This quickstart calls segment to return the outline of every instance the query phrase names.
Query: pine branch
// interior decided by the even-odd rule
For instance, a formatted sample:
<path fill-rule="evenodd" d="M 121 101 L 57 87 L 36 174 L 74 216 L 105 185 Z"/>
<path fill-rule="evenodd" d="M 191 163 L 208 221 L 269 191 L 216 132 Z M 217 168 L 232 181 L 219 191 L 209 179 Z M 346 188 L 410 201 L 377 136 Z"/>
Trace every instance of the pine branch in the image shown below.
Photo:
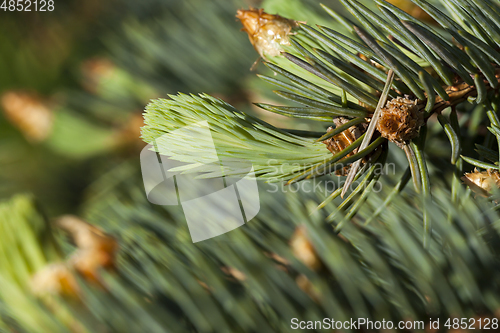
<path fill-rule="evenodd" d="M 345 225 L 340 236 L 324 223 L 325 210 L 310 216 L 310 209 L 316 206 L 319 198 L 305 193 L 272 194 L 262 190 L 262 211 L 252 223 L 192 248 L 184 220 L 175 208 L 155 208 L 142 199 L 133 195 L 135 188 L 125 198 L 122 190 L 117 190 L 122 198 L 117 201 L 114 193 L 89 206 L 90 219 L 118 236 L 123 247 L 121 276 L 132 285 L 141 285 L 153 300 L 163 300 L 177 311 L 177 315 L 201 330 L 254 331 L 257 323 L 271 323 L 270 331 L 286 329 L 294 315 L 300 318 L 308 313 L 319 318 L 333 316 L 341 321 L 362 316 L 374 319 L 383 317 L 387 320 L 428 320 L 428 316 L 445 318 L 453 313 L 464 316 L 472 316 L 478 307 L 487 315 L 497 311 L 500 299 L 493 280 L 500 274 L 495 264 L 500 236 L 496 227 L 496 214 L 486 200 L 465 200 L 459 205 L 451 202 L 449 193 L 438 188 L 434 193 L 434 201 L 427 206 L 434 230 L 429 240 L 429 250 L 425 250 L 421 243 L 422 228 L 420 207 L 423 198 L 412 192 L 401 195 L 393 195 L 391 205 L 379 211 L 378 222 L 362 226 L 365 219 L 371 217 L 390 187 L 384 183 L 384 195 L 367 197 L 354 222 Z M 305 229 L 305 238 L 320 266 L 309 266 L 299 255 L 307 250 L 292 244 L 299 228 Z M 477 216 L 482 214 L 486 219 L 478 221 Z M 452 224 L 445 218 L 450 212 Z M 235 306 L 223 307 L 228 301 Z M 195 305 L 190 301 L 201 298 Z M 260 311 L 264 305 L 269 311 Z M 230 318 L 239 318 L 234 323 Z"/>
<path fill-rule="evenodd" d="M 252 161 L 256 175 L 266 180 L 273 181 L 289 177 L 311 166 L 318 165 L 331 158 L 329 151 L 324 149 L 324 145 L 311 139 L 294 135 L 279 129 L 258 119 L 240 112 L 221 100 L 206 95 L 192 96 L 182 95 L 170 96 L 170 100 L 157 100 L 148 105 L 146 109 L 145 120 L 146 125 L 143 129 L 142 135 L 144 142 L 152 142 L 156 140 L 159 152 L 176 160 L 188 163 L 183 167 L 185 171 L 200 172 L 199 164 L 207 164 L 201 171 L 208 172 L 207 177 L 215 177 L 220 176 L 220 170 L 207 170 L 212 161 L 210 157 L 204 161 L 203 153 L 212 146 L 212 142 L 205 142 L 194 136 L 180 132 L 169 134 L 171 132 L 184 127 L 204 121 L 208 121 L 211 132 L 213 143 L 221 160 L 246 161 Z"/>
<path fill-rule="evenodd" d="M 433 27 L 412 17 L 383 0 L 378 1 L 378 13 L 354 0 L 341 0 L 353 17 L 327 10 L 340 25 L 352 24 L 350 35 L 343 35 L 330 28 L 320 26 L 316 29 L 305 24 L 266 14 L 265 19 L 257 15 L 255 19 L 264 19 L 268 28 L 275 24 L 277 33 L 290 43 L 280 43 L 284 56 L 269 56 L 255 43 L 256 50 L 267 58 L 266 66 L 281 77 L 260 76 L 265 81 L 282 88 L 274 93 L 296 104 L 292 106 L 280 106 L 258 103 L 265 110 L 296 118 L 323 121 L 343 118 L 370 121 L 389 69 L 398 75 L 388 92 L 390 100 L 382 109 L 381 119 L 376 126 L 382 138 L 376 138 L 367 149 L 359 149 L 362 134 L 353 138 L 339 149 L 331 149 L 331 142 L 339 141 L 352 127 L 321 136 L 333 155 L 323 152 L 321 145 L 283 131 L 278 135 L 276 129 L 260 122 L 258 127 L 255 119 L 240 114 L 227 105 L 204 96 L 200 97 L 171 96 L 172 101 L 156 102 L 149 106 L 146 111 L 147 125 L 143 132 L 145 141 L 156 139 L 172 130 L 196 121 L 209 120 L 218 152 L 221 157 L 252 161 L 258 176 L 271 181 L 286 180 L 288 184 L 344 169 L 346 165 L 373 157 L 373 163 L 379 155 L 367 155 L 383 146 L 385 140 L 392 141 L 402 148 L 418 138 L 420 127 L 435 113 L 439 114 L 446 108 L 455 107 L 467 101 L 483 105 L 494 92 L 498 84 L 497 67 L 500 63 L 500 54 L 496 49 L 496 39 L 492 34 L 499 28 L 495 14 L 481 16 L 482 24 L 465 14 L 464 9 L 478 12 L 481 6 L 475 2 L 455 1 L 461 20 L 455 21 L 426 1 L 415 2 L 431 15 L 441 27 Z M 160 152 L 191 165 L 181 170 L 193 169 L 203 162 L 198 154 L 206 147 L 191 138 L 170 138 L 168 143 L 160 143 Z M 418 190 L 429 196 L 428 169 L 423 152 L 414 148 L 415 158 L 409 158 L 414 184 L 426 187 Z M 457 164 L 460 136 L 440 114 L 439 120 L 454 149 L 450 161 Z M 195 171 L 206 171 L 206 177 L 217 177 L 221 172 L 198 166 Z M 198 151 L 187 153 L 188 148 L 197 147 Z M 229 133 L 228 128 L 236 127 L 238 132 Z M 474 37 L 467 29 L 477 32 Z M 287 29 L 286 22 L 292 22 Z M 273 173 L 279 167 L 279 174 Z M 262 32 L 252 31 L 254 35 Z"/>
<path fill-rule="evenodd" d="M 294 48 L 286 48 L 284 55 L 291 62 L 287 64 L 276 58 L 271 58 L 271 62 L 279 62 L 280 66 L 268 65 L 275 72 L 292 79 L 292 83 L 298 83 L 294 76 L 298 67 L 311 73 L 301 77 L 300 87 L 321 87 L 320 94 L 313 94 L 311 99 L 316 99 L 316 104 L 293 98 L 278 91 L 278 95 L 306 105 L 289 116 L 306 118 L 327 110 L 320 100 L 340 101 L 345 93 L 352 106 L 352 101 L 363 106 L 369 118 L 375 104 L 366 96 L 374 90 L 380 93 L 386 69 L 392 69 L 398 77 L 393 86 L 390 96 L 408 94 L 410 100 L 414 100 L 415 108 L 411 111 L 417 114 L 425 112 L 426 119 L 436 112 L 439 116 L 441 124 L 451 143 L 453 154 L 451 158 L 452 164 L 456 163 L 460 149 L 459 142 L 459 133 L 455 132 L 440 114 L 445 109 L 459 105 L 466 101 L 482 105 L 495 93 L 498 85 L 498 62 L 500 54 L 495 48 L 498 17 L 496 17 L 497 5 L 490 3 L 484 5 L 477 2 L 455 1 L 453 7 L 462 19 L 455 22 L 427 1 L 415 1 L 419 6 L 426 11 L 441 25 L 441 29 L 430 26 L 412 17 L 383 0 L 377 1 L 380 13 L 376 13 L 355 0 L 344 0 L 343 5 L 354 15 L 354 20 L 328 9 L 327 10 L 340 25 L 349 22 L 353 28 L 350 36 L 345 36 L 326 27 L 319 27 L 320 31 L 301 23 L 301 31 L 290 39 Z M 258 105 L 269 111 L 285 113 L 287 106 Z M 379 129 L 382 136 L 392 141 L 397 135 L 383 129 Z M 344 104 L 340 107 L 346 111 L 341 116 L 354 117 L 352 110 Z M 398 131 L 406 124 L 390 123 Z M 486 7 L 490 8 L 489 15 L 478 14 Z M 361 73 L 350 70 L 354 66 L 363 69 Z M 409 142 L 408 138 L 395 142 L 400 145 Z M 311 78 L 311 74 L 324 81 L 319 83 Z M 418 133 L 419 127 L 404 129 Z M 476 13 L 477 17 L 466 15 L 465 11 Z M 453 41 L 445 37 L 444 31 L 452 36 Z M 427 73 L 430 67 L 436 75 L 432 76 Z M 411 168 L 425 170 L 425 165 Z M 410 159 L 409 164 L 419 161 Z M 387 111 L 394 113 L 391 109 L 387 105 Z M 421 183 L 414 178 L 415 184 Z M 325 91 L 333 92 L 329 96 Z M 286 82 L 279 82 L 284 87 Z M 468 31 L 474 31 L 475 36 Z"/>

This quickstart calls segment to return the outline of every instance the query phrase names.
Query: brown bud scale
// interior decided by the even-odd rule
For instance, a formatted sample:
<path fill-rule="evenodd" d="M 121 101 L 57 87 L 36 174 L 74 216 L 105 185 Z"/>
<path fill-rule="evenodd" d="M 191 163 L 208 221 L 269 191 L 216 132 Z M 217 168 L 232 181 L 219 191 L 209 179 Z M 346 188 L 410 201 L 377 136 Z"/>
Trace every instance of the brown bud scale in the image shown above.
<path fill-rule="evenodd" d="M 47 265 L 34 275 L 31 282 L 33 291 L 36 295 L 51 294 L 78 296 L 80 291 L 76 282 L 75 272 L 80 274 L 85 280 L 103 287 L 99 273 L 100 269 L 114 269 L 116 262 L 116 256 L 118 249 L 118 242 L 112 237 L 99 228 L 88 223 L 75 216 L 67 215 L 57 219 L 56 225 L 67 232 L 71 237 L 77 248 L 73 254 L 66 262 Z"/>
<path fill-rule="evenodd" d="M 281 53 L 283 45 L 290 45 L 289 36 L 293 28 L 298 26 L 297 22 L 293 20 L 287 19 L 278 15 L 274 15 L 266 13 L 261 9 L 256 9 L 252 8 L 248 10 L 239 9 L 236 16 L 240 20 L 243 25 L 243 31 L 247 32 L 251 43 L 262 58 L 266 56 L 276 56 Z"/>
<path fill-rule="evenodd" d="M 424 123 L 424 114 L 417 100 L 412 100 L 407 97 L 397 97 L 387 102 L 386 106 L 381 109 L 381 114 L 377 124 L 377 129 L 381 134 L 381 136 L 399 145 L 405 144 L 410 140 L 418 136 L 419 130 Z"/>
<path fill-rule="evenodd" d="M 49 104 L 42 99 L 38 95 L 24 91 L 8 91 L 0 96 L 0 106 L 3 108 L 5 116 L 12 124 L 19 128 L 24 136 L 29 140 L 33 142 L 39 142 L 45 140 L 49 135 L 52 129 L 54 116 Z"/>
<path fill-rule="evenodd" d="M 312 270 L 317 270 L 321 268 L 322 264 L 320 259 L 313 245 L 309 239 L 307 233 L 305 226 L 298 226 L 290 240 L 290 246 L 292 250 L 295 257 L 301 261 L 308 267 Z"/>
<path fill-rule="evenodd" d="M 464 182 L 475 193 L 484 197 L 489 197 L 494 187 L 495 188 L 500 188 L 500 173 L 496 170 L 490 169 L 481 172 L 476 169 L 473 171 L 475 172 L 467 173 L 461 178 Z"/>
<path fill-rule="evenodd" d="M 342 151 L 351 144 L 359 138 L 366 129 L 366 124 L 360 124 L 362 125 L 353 126 L 334 136 L 326 140 L 322 141 L 327 147 L 327 148 L 332 154 L 336 154 Z M 334 123 L 336 127 L 342 126 L 350 120 L 344 117 L 338 117 L 334 119 Z M 345 166 L 344 168 L 335 171 L 335 174 L 339 176 L 346 176 L 350 170 L 350 166 Z M 357 148 L 348 154 L 344 158 L 351 156 L 357 153 Z M 329 127 L 326 132 L 330 132 L 334 130 L 334 127 Z"/>

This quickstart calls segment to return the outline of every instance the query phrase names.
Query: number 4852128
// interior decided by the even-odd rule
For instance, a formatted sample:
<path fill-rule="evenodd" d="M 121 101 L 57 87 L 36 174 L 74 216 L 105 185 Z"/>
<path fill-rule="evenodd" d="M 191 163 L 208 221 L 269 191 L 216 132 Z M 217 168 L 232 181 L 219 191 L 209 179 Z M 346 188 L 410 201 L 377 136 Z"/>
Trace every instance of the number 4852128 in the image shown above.
<path fill-rule="evenodd" d="M 13 12 L 16 11 L 40 11 L 38 12 L 47 11 L 54 11 L 55 7 L 55 4 L 53 0 L 4 0 L 0 6 L 0 10 Z"/>
<path fill-rule="evenodd" d="M 491 329 L 497 332 L 500 327 L 498 318 L 491 318 L 493 319 L 487 318 L 472 318 L 466 319 L 468 318 L 452 318 L 454 319 L 449 318 L 444 325 L 449 330 L 454 329 L 456 330 L 461 329 L 466 330 L 464 329 L 473 330 L 471 329 L 487 330 Z"/>

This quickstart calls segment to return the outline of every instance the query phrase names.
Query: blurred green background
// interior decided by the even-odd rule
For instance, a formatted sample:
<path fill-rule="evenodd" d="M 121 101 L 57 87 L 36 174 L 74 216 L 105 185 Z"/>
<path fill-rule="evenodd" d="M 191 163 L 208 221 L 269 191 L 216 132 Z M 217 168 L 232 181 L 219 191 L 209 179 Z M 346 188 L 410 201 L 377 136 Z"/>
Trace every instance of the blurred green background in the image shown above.
<path fill-rule="evenodd" d="M 253 74 L 248 70 L 256 56 L 234 17 L 237 8 L 253 4 L 234 1 L 147 1 L 74 1 L 56 2 L 54 12 L 2 12 L 0 22 L 0 92 L 1 98 L 0 131 L 0 198 L 6 198 L 17 192 L 33 192 L 51 215 L 77 211 L 87 188 L 92 181 L 121 164 L 131 161 L 138 163 L 138 153 L 142 147 L 139 128 L 142 124 L 142 109 L 150 99 L 178 92 L 209 92 L 244 105 L 247 100 L 246 79 Z"/>
<path fill-rule="evenodd" d="M 0 12 L 0 175 L 0 200 L 18 193 L 33 193 L 51 216 L 69 212 L 77 213 L 90 185 L 101 176 L 128 162 L 134 169 L 133 174 L 138 175 L 138 154 L 143 145 L 139 139 L 143 108 L 149 100 L 178 92 L 193 93 L 204 92 L 220 97 L 244 112 L 260 112 L 259 117 L 283 127 L 310 129 L 315 126 L 307 123 L 292 123 L 290 119 L 258 111 L 251 103 L 273 100 L 273 92 L 249 70 L 257 56 L 235 16 L 236 9 L 261 6 L 271 12 L 314 23 L 327 18 L 317 2 L 309 0 L 277 1 L 223 0 L 209 1 L 195 0 L 100 1 L 56 1 L 53 12 Z M 258 71 L 264 71 L 262 64 Z"/>

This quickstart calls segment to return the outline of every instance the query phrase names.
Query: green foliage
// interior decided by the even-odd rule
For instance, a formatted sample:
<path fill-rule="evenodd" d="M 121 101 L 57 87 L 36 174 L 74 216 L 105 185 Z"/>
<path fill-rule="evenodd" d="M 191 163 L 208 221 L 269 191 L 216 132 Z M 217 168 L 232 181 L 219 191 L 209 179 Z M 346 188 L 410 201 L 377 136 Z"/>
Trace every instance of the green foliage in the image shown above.
<path fill-rule="evenodd" d="M 287 177 L 296 172 L 326 159 L 331 159 L 323 144 L 316 142 L 312 139 L 304 138 L 286 132 L 248 115 L 241 113 L 226 103 L 207 95 L 192 96 L 182 95 L 173 96 L 168 100 L 156 100 L 147 106 L 145 120 L 146 126 L 143 130 L 142 135 L 144 141 L 149 143 L 155 141 L 161 154 L 186 163 L 185 170 L 197 168 L 198 172 L 200 164 L 211 164 L 210 156 L 205 161 L 203 153 L 210 149 L 214 144 L 219 158 L 237 161 L 246 160 L 255 162 L 254 169 L 257 175 L 268 180 L 276 180 Z M 207 121 L 210 128 L 213 141 L 202 139 L 195 129 L 189 133 L 179 131 L 172 135 L 168 133 L 203 121 Z M 204 166 L 202 172 L 207 172 L 206 177 L 220 177 L 220 170 L 208 170 Z"/>
<path fill-rule="evenodd" d="M 106 128 L 99 127 L 88 123 L 86 119 L 71 112 L 66 110 L 59 110 L 55 118 L 52 132 L 46 143 L 49 148 L 58 153 L 74 158 L 82 159 L 108 152 L 113 146 L 117 144 L 117 140 L 113 137 L 113 133 Z M 88 138 L 83 142 L 81 138 Z"/>
<path fill-rule="evenodd" d="M 382 0 L 377 2 L 378 8 L 373 10 L 354 0 L 340 1 L 353 16 L 349 16 L 325 8 L 340 25 L 351 25 L 350 32 L 344 35 L 324 26 L 312 27 L 301 23 L 300 30 L 292 37 L 292 46 L 286 48 L 285 57 L 273 57 L 266 65 L 280 77 L 261 76 L 265 81 L 281 88 L 276 94 L 296 104 L 292 106 L 278 106 L 262 103 L 256 104 L 268 111 L 296 118 L 326 121 L 338 116 L 361 119 L 370 115 L 376 105 L 389 69 L 393 70 L 397 77 L 387 95 L 394 97 L 407 94 L 425 104 L 426 119 L 448 107 L 454 108 L 466 100 L 481 105 L 494 97 L 497 80 L 494 74 L 500 55 L 495 49 L 496 16 L 481 17 L 482 23 L 463 13 L 465 9 L 479 12 L 479 8 L 490 8 L 494 12 L 498 9 L 497 4 L 460 1 L 454 2 L 462 19 L 454 21 L 428 2 L 420 1 L 415 2 L 429 13 L 440 26 L 431 26 L 414 18 L 392 5 Z M 384 143 L 382 138 L 375 139 L 369 147 L 347 158 L 342 159 L 360 145 L 361 138 L 342 151 L 322 161 L 308 160 L 310 166 L 280 172 L 279 178 L 288 179 L 289 183 L 326 174 L 363 157 Z M 416 190 L 426 196 L 430 195 L 428 168 L 424 153 L 426 138 L 422 135 L 405 148 L 409 161 Z M 188 111 L 184 109 L 176 110 L 175 119 L 168 118 L 172 107 L 165 103 L 160 107 L 146 109 L 147 119 L 155 118 L 154 123 L 148 123 L 145 132 L 169 123 L 174 124 L 181 119 L 189 119 Z M 449 121 L 439 114 L 439 121 L 451 144 L 451 164 L 456 165 L 461 150 L 459 129 L 454 110 Z M 239 153 L 238 158 L 252 161 L 257 169 L 265 168 L 268 163 L 263 157 L 273 156 L 271 151 L 262 146 L 255 150 Z M 222 153 L 232 154 L 230 148 L 220 140 Z M 239 144 L 250 145 L 258 140 L 246 137 Z M 203 114 L 205 106 L 191 108 L 190 112 Z M 228 119 L 221 117 L 211 121 L 214 127 L 216 122 L 227 123 Z M 176 142 L 176 138 L 170 138 L 169 144 Z M 371 157 L 374 162 L 379 154 Z M 364 181 L 371 181 L 366 174 Z M 475 31 L 475 37 L 467 29 Z M 457 88 L 445 87 L 454 84 Z M 368 185 L 363 191 L 371 189 Z"/>
<path fill-rule="evenodd" d="M 184 92 L 199 92 L 236 93 L 241 86 L 240 80 L 247 72 L 254 57 L 251 47 L 245 38 L 241 38 L 240 24 L 233 18 L 241 2 L 219 0 L 207 2 L 202 0 L 180 1 L 169 0 L 154 14 L 154 19 L 143 20 L 134 13 L 124 19 L 120 31 L 105 37 L 105 43 L 118 64 L 126 68 L 129 72 L 151 84 L 156 89 L 167 93 Z M 119 39 L 115 38 L 117 34 L 121 35 Z M 218 69 L 225 67 L 224 72 Z"/>
<path fill-rule="evenodd" d="M 239 4 L 193 0 L 183 2 L 165 1 L 161 11 L 157 1 L 127 2 L 140 19 L 124 19 L 119 40 L 107 35 L 103 38 L 121 69 L 96 87 L 95 96 L 74 91 L 49 140 L 41 146 L 20 143 L 10 127 L 0 130 L 1 194 L 19 192 L 19 184 L 42 182 L 41 200 L 57 193 L 61 202 L 86 187 L 78 202 L 78 213 L 116 238 L 120 246 L 116 271 L 99 271 L 104 289 L 79 277 L 80 301 L 53 296 L 36 298 L 29 285 L 33 273 L 68 256 L 72 245 L 54 231 L 30 196 L 19 196 L 0 204 L 0 331 L 31 332 L 165 332 L 289 332 L 292 317 L 307 320 L 366 318 L 373 320 L 423 320 L 454 317 L 495 316 L 500 312 L 498 192 L 486 199 L 473 196 L 460 181 L 466 162 L 481 168 L 498 169 L 500 134 L 496 71 L 500 61 L 498 33 L 500 29 L 498 1 L 446 0 L 435 6 L 426 1 L 414 1 L 434 17 L 437 24 L 425 24 L 384 1 L 366 2 L 343 0 L 344 9 L 324 7 L 324 14 L 318 14 L 312 0 L 297 1 L 266 0 L 263 5 L 268 11 L 308 22 L 298 29 L 284 55 L 269 59 L 260 79 L 279 88 L 275 95 L 288 101 L 285 106 L 266 99 L 257 105 L 273 114 L 286 115 L 293 126 L 315 121 L 323 129 L 338 115 L 350 118 L 349 124 L 323 133 L 279 129 L 212 96 L 179 94 L 152 101 L 146 109 L 143 140 L 148 143 L 156 139 L 159 152 L 190 164 L 184 171 L 199 171 L 208 143 L 194 136 L 167 135 L 190 124 L 207 121 L 220 159 L 251 160 L 258 176 L 269 183 L 259 183 L 261 210 L 255 219 L 234 231 L 193 245 L 181 207 L 152 206 L 145 197 L 135 150 L 133 159 L 115 154 L 115 134 L 105 124 L 117 124 L 148 98 L 159 91 L 206 91 L 232 93 L 246 87 L 243 77 L 256 55 L 232 15 Z M 366 150 L 351 154 L 362 143 L 363 135 L 335 156 L 321 142 L 350 127 L 368 122 L 390 69 L 397 74 L 388 98 L 408 94 L 419 99 L 427 122 L 420 135 L 403 150 L 376 136 Z M 348 196 L 340 200 L 341 180 L 327 174 L 370 153 L 372 157 L 357 174 Z M 297 229 L 302 227 L 322 266 L 313 270 L 301 261 L 290 239 Z M 474 88 L 468 96 L 454 95 L 447 85 L 451 83 Z M 58 151 L 79 158 L 79 168 L 46 150 Z M 336 188 L 316 187 L 307 180 L 314 177 L 319 182 L 335 182 Z M 217 171 L 201 168 L 207 177 L 221 176 Z M 387 172 L 386 163 L 397 166 L 396 172 Z M 58 166 L 49 170 L 41 160 Z M 70 109 L 82 111 L 77 118 Z M 414 189 L 406 186 L 413 177 Z M 41 175 L 54 174 L 41 182 Z M 22 177 L 26 167 L 31 177 Z M 69 183 L 63 193 L 61 183 Z M 20 156 L 30 155 L 29 163 Z"/>
<path fill-rule="evenodd" d="M 0 231 L 2 238 L 0 245 L 0 255 L 2 259 L 0 263 L 0 329 L 5 330 L 18 327 L 26 332 L 58 331 L 58 320 L 51 315 L 48 309 L 38 302 L 30 290 L 30 282 L 31 276 L 50 262 L 61 258 L 61 253 L 46 219 L 40 215 L 33 202 L 32 198 L 19 195 L 6 202 L 0 204 Z"/>
<path fill-rule="evenodd" d="M 499 290 L 494 281 L 500 277 L 497 262 L 500 234 L 496 213 L 486 200 L 472 200 L 461 192 L 460 207 L 451 202 L 446 191 L 436 189 L 433 202 L 427 204 L 434 228 L 427 250 L 421 244 L 422 227 L 420 210 L 416 207 L 422 204 L 420 195 L 411 192 L 395 197 L 393 204 L 378 217 L 387 223 L 363 224 L 382 203 L 379 196 L 370 196 L 362 208 L 357 219 L 346 225 L 340 236 L 324 221 L 326 209 L 312 212 L 322 198 L 318 195 L 307 193 L 313 188 L 305 187 L 303 192 L 282 194 L 268 193 L 272 185 L 261 184 L 262 209 L 258 217 L 244 226 L 222 236 L 193 245 L 181 208 L 155 206 L 148 203 L 133 179 L 121 180 L 128 166 L 103 178 L 94 189 L 92 199 L 86 204 L 87 218 L 116 237 L 121 245 L 116 273 L 101 272 L 106 292 L 81 281 L 83 305 L 63 300 L 55 314 L 43 313 L 44 322 L 55 324 L 53 331 L 67 331 L 62 327 L 84 327 L 86 332 L 105 328 L 112 331 L 133 332 L 139 329 L 155 332 L 167 330 L 175 332 L 252 332 L 261 331 L 280 332 L 289 331 L 292 317 L 307 320 L 366 318 L 373 320 L 423 320 L 453 316 L 472 317 L 479 311 L 484 314 L 494 313 L 500 306 Z M 320 269 L 312 270 L 296 258 L 290 239 L 295 229 L 300 226 L 305 229 L 312 246 L 323 264 Z M 36 313 L 29 292 L 18 289 L 26 303 L 14 303 L 18 312 Z M 10 218 L 26 211 L 26 207 L 9 205 Z M 29 253 L 19 252 L 17 259 L 22 263 L 32 260 Z M 305 291 L 299 287 L 298 280 L 306 277 L 310 290 Z M 29 325 L 23 318 L 14 316 L 14 320 Z M 41 323 L 41 318 L 33 317 L 32 323 Z M 391 188 L 384 183 L 384 194 Z M 32 241 L 30 245 L 37 247 L 38 241 Z M 106 190 L 112 182 L 114 190 Z M 13 244 L 8 241 L 3 246 L 8 247 Z M 2 295 L 9 295 L 2 288 Z"/>

